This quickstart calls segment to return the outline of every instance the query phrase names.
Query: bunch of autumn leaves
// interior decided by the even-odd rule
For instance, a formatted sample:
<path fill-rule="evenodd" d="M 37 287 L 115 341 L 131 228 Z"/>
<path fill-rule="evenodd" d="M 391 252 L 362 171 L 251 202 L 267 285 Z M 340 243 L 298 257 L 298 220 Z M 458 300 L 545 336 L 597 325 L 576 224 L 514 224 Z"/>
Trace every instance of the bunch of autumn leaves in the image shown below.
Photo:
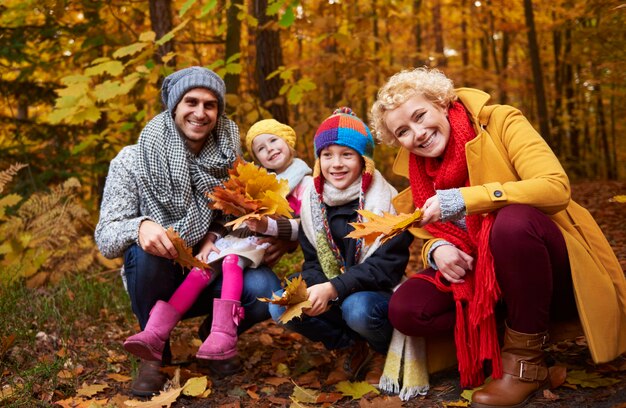
<path fill-rule="evenodd" d="M 207 193 L 212 208 L 236 218 L 225 225 L 239 228 L 246 220 L 259 219 L 265 216 L 276 218 L 281 217 L 292 218 L 292 212 L 286 197 L 290 191 L 287 180 L 277 178 L 274 173 L 268 173 L 266 169 L 238 159 L 229 171 L 229 179 L 221 186 L 215 188 L 212 193 Z M 358 210 L 364 222 L 350 223 L 355 229 L 347 237 L 364 240 L 366 245 L 370 245 L 378 239 L 383 243 L 404 231 L 414 227 L 421 217 L 421 211 L 417 209 L 414 213 L 394 215 L 389 213 L 378 215 L 366 210 Z M 285 290 L 281 296 L 274 295 L 270 298 L 260 298 L 261 301 L 273 303 L 288 307 L 280 319 L 284 323 L 302 314 L 302 310 L 311 306 L 308 299 L 306 283 L 299 276 L 285 283 Z M 187 268 L 197 267 L 208 269 L 208 265 L 193 257 L 192 251 L 174 230 L 170 228 L 166 231 L 178 252 L 177 262 Z"/>

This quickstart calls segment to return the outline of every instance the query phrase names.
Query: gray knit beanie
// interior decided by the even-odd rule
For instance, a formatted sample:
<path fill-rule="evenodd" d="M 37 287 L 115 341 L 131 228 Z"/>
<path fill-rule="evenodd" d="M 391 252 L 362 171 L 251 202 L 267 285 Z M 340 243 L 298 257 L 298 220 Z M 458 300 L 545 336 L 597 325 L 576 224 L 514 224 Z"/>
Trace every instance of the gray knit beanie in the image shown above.
<path fill-rule="evenodd" d="M 184 95 L 190 90 L 196 88 L 205 88 L 214 93 L 218 100 L 218 114 L 220 115 L 224 112 L 225 102 L 225 82 L 214 72 L 206 68 L 197 66 L 187 67 L 171 74 L 164 79 L 161 90 L 162 101 L 171 113 L 173 113 L 177 105 Z"/>

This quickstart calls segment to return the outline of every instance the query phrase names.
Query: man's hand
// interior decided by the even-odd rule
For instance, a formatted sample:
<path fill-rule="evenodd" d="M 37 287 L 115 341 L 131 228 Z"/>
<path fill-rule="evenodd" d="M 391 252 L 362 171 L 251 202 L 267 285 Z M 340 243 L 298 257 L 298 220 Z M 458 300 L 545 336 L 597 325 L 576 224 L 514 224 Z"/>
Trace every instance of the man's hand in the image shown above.
<path fill-rule="evenodd" d="M 258 240 L 260 244 L 268 242 L 270 243 L 270 246 L 266 249 L 263 260 L 263 263 L 271 267 L 277 263 L 284 253 L 292 251 L 296 249 L 298 245 L 298 241 L 281 240 L 274 237 L 265 237 Z"/>
<path fill-rule="evenodd" d="M 175 259 L 178 255 L 178 254 L 173 244 L 167 235 L 165 230 L 162 226 L 151 220 L 145 220 L 140 223 L 138 240 L 140 246 L 144 251 L 153 255 L 163 257 L 169 259 Z"/>
<path fill-rule="evenodd" d="M 471 271 L 473 267 L 473 258 L 469 255 L 452 245 L 441 245 L 433 251 L 432 256 L 435 263 L 445 279 L 452 283 L 460 283 L 464 282 L 463 278 L 467 271 Z"/>
<path fill-rule="evenodd" d="M 329 307 L 329 302 L 333 299 L 337 298 L 338 294 L 333 285 L 329 281 L 321 284 L 317 284 L 307 288 L 308 295 L 308 299 L 312 304 L 311 308 L 302 310 L 307 316 L 316 316 L 327 311 Z"/>

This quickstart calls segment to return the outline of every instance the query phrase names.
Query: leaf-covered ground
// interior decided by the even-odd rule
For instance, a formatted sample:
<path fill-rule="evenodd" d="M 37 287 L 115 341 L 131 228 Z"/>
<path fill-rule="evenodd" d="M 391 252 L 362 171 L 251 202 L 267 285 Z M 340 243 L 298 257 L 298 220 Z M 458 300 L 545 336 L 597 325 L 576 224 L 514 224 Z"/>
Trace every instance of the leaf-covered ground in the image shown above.
<path fill-rule="evenodd" d="M 452 369 L 431 376 L 431 390 L 427 396 L 403 403 L 397 398 L 371 393 L 355 400 L 323 384 L 332 367 L 336 355 L 297 334 L 288 332 L 271 322 L 258 325 L 240 337 L 239 348 L 245 367 L 239 374 L 220 379 L 197 366 L 193 356 L 200 343 L 195 333 L 200 320 L 195 319 L 178 324 L 173 334 L 174 359 L 181 364 L 164 368 L 175 382 L 183 385 L 188 378 L 207 375 L 210 395 L 204 397 L 178 396 L 170 406 L 179 408 L 218 407 L 288 407 L 292 406 L 377 407 L 427 407 L 468 406 L 467 401 L 462 398 L 457 371 Z M 41 393 L 40 398 L 48 403 L 60 402 L 65 406 L 88 406 L 97 400 L 104 405 L 124 407 L 124 402 L 132 398 L 129 389 L 132 374 L 137 365 L 122 349 L 121 342 L 135 330 L 134 322 L 126 316 L 118 316 L 103 308 L 91 321 L 73 322 L 72 334 L 67 344 L 60 344 L 53 333 L 69 322 L 51 322 L 46 335 L 39 340 L 32 354 L 40 356 L 63 353 L 73 356 L 57 376 L 58 384 L 53 392 Z M 626 360 L 625 355 L 611 363 L 598 366 L 593 365 L 583 338 L 574 336 L 569 340 L 552 344 L 548 349 L 550 360 L 558 366 L 557 373 L 561 375 L 559 386 L 535 398 L 527 407 L 597 407 L 626 408 Z M 617 254 L 622 266 L 626 268 L 626 204 L 611 202 L 610 197 L 626 193 L 626 182 L 586 182 L 574 184 L 574 199 L 588 208 L 597 219 Z M 316 395 L 322 392 L 328 393 L 325 404 L 306 402 L 307 393 Z M 2 378 L 22 375 L 5 371 Z M 302 388 L 298 394 L 293 394 L 297 386 Z"/>

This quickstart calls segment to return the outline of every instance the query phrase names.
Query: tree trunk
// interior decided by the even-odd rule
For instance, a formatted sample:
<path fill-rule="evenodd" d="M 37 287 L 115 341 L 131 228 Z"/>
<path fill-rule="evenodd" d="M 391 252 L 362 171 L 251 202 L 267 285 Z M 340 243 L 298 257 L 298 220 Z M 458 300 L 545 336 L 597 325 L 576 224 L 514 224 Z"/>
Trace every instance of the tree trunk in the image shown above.
<path fill-rule="evenodd" d="M 553 39 L 554 71 L 554 85 L 555 93 L 554 106 L 552 118 L 552 130 L 554 133 L 554 142 L 560 152 L 566 151 L 563 147 L 563 132 L 564 134 L 562 123 L 562 106 L 563 90 L 564 86 L 563 81 L 563 71 L 561 58 L 562 52 L 562 35 L 560 28 L 556 27 L 553 31 L 552 35 Z M 556 16 L 553 11 L 553 20 L 556 20 Z"/>
<path fill-rule="evenodd" d="M 171 0 L 149 0 L 149 11 L 152 30 L 155 32 L 157 41 L 159 39 L 172 30 L 173 26 L 171 8 Z M 157 63 L 162 64 L 163 62 L 162 57 L 175 50 L 175 48 L 173 39 L 158 47 L 158 52 L 154 56 Z M 177 59 L 173 58 L 167 64 L 175 68 Z"/>
<path fill-rule="evenodd" d="M 468 36 L 467 29 L 467 0 L 461 0 L 461 13 L 462 11 L 461 20 L 461 27 L 462 39 L 461 46 L 462 64 L 464 69 L 468 68 L 470 63 L 469 52 L 469 48 L 467 36 Z M 463 76 L 465 77 L 465 73 Z"/>
<path fill-rule="evenodd" d="M 500 87 L 499 94 L 499 98 L 500 104 L 507 104 L 508 102 L 507 81 L 508 83 L 508 64 L 509 60 L 508 55 L 510 47 L 510 34 L 503 30 L 502 39 L 501 62 Z"/>
<path fill-rule="evenodd" d="M 254 0 L 254 14 L 258 21 L 255 40 L 256 48 L 256 55 L 255 74 L 258 86 L 260 100 L 263 104 L 270 112 L 275 119 L 283 123 L 288 123 L 288 113 L 285 99 L 278 100 L 281 83 L 280 77 L 277 75 L 268 80 L 267 77 L 282 65 L 282 51 L 280 42 L 279 33 L 270 23 L 276 20 L 266 14 L 268 0 Z"/>
<path fill-rule="evenodd" d="M 444 67 L 447 65 L 447 61 L 446 57 L 444 53 L 444 46 L 443 31 L 441 17 L 441 4 L 440 0 L 435 0 L 432 9 L 432 17 L 434 34 L 435 44 L 435 51 L 438 57 L 437 60 L 437 65 Z"/>
<path fill-rule="evenodd" d="M 413 12 L 412 12 L 415 17 L 415 24 L 414 28 L 415 42 L 416 53 L 417 57 L 415 57 L 415 66 L 417 67 L 425 65 L 426 61 L 424 59 L 422 54 L 423 50 L 422 33 L 422 27 L 421 20 L 419 14 L 422 4 L 422 0 L 414 0 L 413 3 Z"/>
<path fill-rule="evenodd" d="M 243 0 L 231 0 L 231 4 L 227 12 L 227 28 L 226 35 L 225 58 L 226 62 L 232 56 L 240 52 L 241 50 L 241 21 L 237 18 L 240 8 L 243 4 Z M 227 93 L 238 94 L 240 82 L 240 74 L 226 74 L 224 78 Z"/>
<path fill-rule="evenodd" d="M 611 151 L 613 150 L 609 139 L 606 127 L 606 121 L 600 83 L 595 86 L 596 100 L 596 109 L 597 113 L 596 118 L 596 130 L 602 151 L 602 161 L 605 165 L 606 171 L 606 175 L 609 180 L 615 180 L 616 176 L 615 165 L 612 159 L 613 157 Z"/>
<path fill-rule="evenodd" d="M 549 118 L 544 88 L 543 84 L 541 63 L 535 28 L 532 0 L 524 0 L 524 6 L 525 16 L 528 32 L 528 43 L 533 75 L 535 96 L 537 105 L 537 111 L 541 134 L 548 143 L 552 145 L 548 118 Z M 552 146 L 553 150 L 556 147 Z"/>

